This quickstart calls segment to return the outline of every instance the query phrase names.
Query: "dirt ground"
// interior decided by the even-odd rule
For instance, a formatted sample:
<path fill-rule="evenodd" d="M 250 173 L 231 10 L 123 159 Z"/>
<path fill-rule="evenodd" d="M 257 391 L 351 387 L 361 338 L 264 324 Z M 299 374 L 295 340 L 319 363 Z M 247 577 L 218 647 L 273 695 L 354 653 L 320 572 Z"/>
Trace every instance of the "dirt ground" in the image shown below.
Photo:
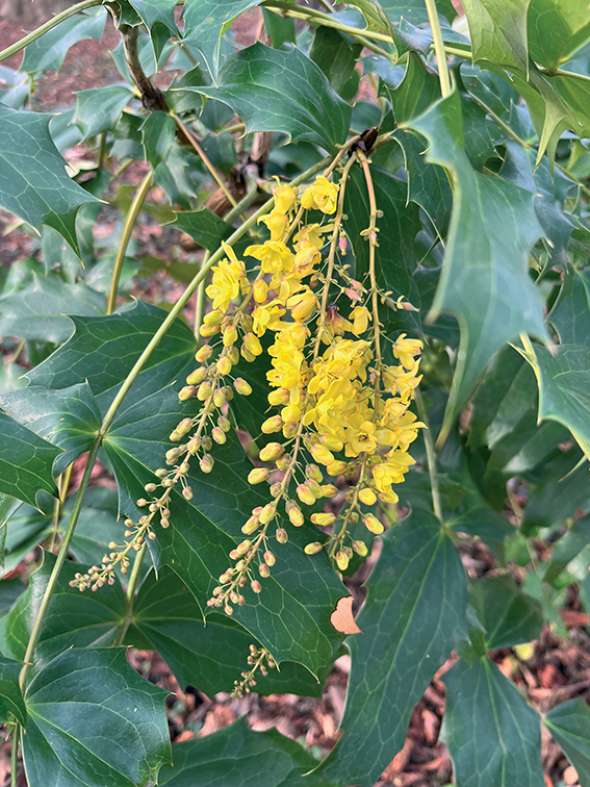
<path fill-rule="evenodd" d="M 210 698 L 195 688 L 180 689 L 166 664 L 151 652 L 130 651 L 129 660 L 146 678 L 170 690 L 168 716 L 172 739 L 179 741 L 212 733 L 246 714 L 253 729 L 262 731 L 273 728 L 323 755 L 334 745 L 344 706 L 349 667 L 349 657 L 342 657 L 337 662 L 320 699 L 302 698 L 294 695 L 252 696 L 237 700 L 224 693 Z M 494 657 L 501 670 L 515 681 L 534 706 L 543 711 L 555 704 L 579 695 L 587 695 L 590 685 L 590 639 L 588 633 L 589 617 L 580 613 L 576 597 L 572 592 L 565 620 L 570 636 L 563 641 L 545 630 L 528 661 L 519 662 L 510 650 L 498 651 Z M 404 747 L 388 766 L 377 784 L 381 787 L 431 787 L 445 785 L 452 781 L 452 769 L 446 749 L 439 737 L 445 702 L 444 686 L 440 678 L 453 665 L 452 658 L 440 670 L 415 710 Z M 117 44 L 117 34 L 109 23 L 102 41 L 88 41 L 73 47 L 59 73 L 50 73 L 42 79 L 35 94 L 34 108 L 41 110 L 59 109 L 71 103 L 76 90 L 107 84 L 117 76 L 108 50 Z M 578 784 L 577 774 L 544 732 L 543 753 L 547 787 Z M 0 20 L 0 48 L 5 47 L 44 19 L 46 11 L 25 0 L 23 17 L 17 19 L 6 16 Z M 18 231 L 0 237 L 0 263 L 7 264 L 28 254 L 33 247 L 30 236 Z M 473 576 L 480 576 L 494 570 L 491 555 L 477 543 L 465 542 L 462 556 L 466 570 Z M 147 222 L 138 231 L 140 252 L 164 258 L 168 245 L 158 226 Z M 174 298 L 177 289 L 161 275 L 138 293 L 142 297 Z M 115 220 L 110 210 L 99 217 L 95 231 L 98 237 L 113 230 Z M 0 750 L 0 783 L 8 784 L 9 762 L 6 742 Z M 240 24 L 243 37 L 258 27 L 258 14 L 256 10 Z M 363 576 L 350 581 L 351 592 L 357 597 Z M 141 171 L 131 171 L 128 176 L 132 183 L 141 176 Z M 6 64 L 16 66 L 21 56 L 17 56 Z M 10 221 L 5 216 L 4 228 Z"/>

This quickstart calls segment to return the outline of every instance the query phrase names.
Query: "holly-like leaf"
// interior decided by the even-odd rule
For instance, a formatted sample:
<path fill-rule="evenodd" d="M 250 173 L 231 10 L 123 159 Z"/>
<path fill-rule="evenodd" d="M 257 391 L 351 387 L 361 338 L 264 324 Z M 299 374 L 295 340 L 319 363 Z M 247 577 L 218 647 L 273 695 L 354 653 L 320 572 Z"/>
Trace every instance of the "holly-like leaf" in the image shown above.
<path fill-rule="evenodd" d="M 78 250 L 75 228 L 75 216 L 81 205 L 99 201 L 66 175 L 64 162 L 52 140 L 49 131 L 50 114 L 24 111 L 17 111 L 0 104 L 0 205 L 26 221 L 38 230 L 45 224 L 59 231 L 74 249 Z"/>
<path fill-rule="evenodd" d="M 423 135 L 429 142 L 428 160 L 444 167 L 451 173 L 454 183 L 453 210 L 442 273 L 430 316 L 432 320 L 445 310 L 457 316 L 461 330 L 461 342 L 453 384 L 440 437 L 445 437 L 459 407 L 464 403 L 493 354 L 506 342 L 525 331 L 546 339 L 543 315 L 543 302 L 528 274 L 528 252 L 541 233 L 534 211 L 533 195 L 495 176 L 478 173 L 472 167 L 464 151 L 462 117 L 459 96 L 456 92 L 436 103 L 421 116 L 410 121 L 409 126 Z M 516 286 L 519 293 L 518 301 L 512 294 Z"/>
<path fill-rule="evenodd" d="M 294 47 L 277 50 L 259 43 L 241 51 L 227 62 L 220 75 L 219 85 L 179 88 L 194 91 L 219 100 L 231 107 L 245 122 L 247 131 L 273 131 L 286 133 L 293 142 L 310 141 L 332 152 L 345 139 L 350 123 L 351 108 L 336 93 L 319 67 L 300 50 Z"/>
<path fill-rule="evenodd" d="M 488 65 L 501 66 L 526 73 L 528 66 L 527 14 L 530 0 L 465 0 L 464 7 L 469 25 L 474 63 L 482 62 Z"/>
<path fill-rule="evenodd" d="M 531 0 L 528 12 L 528 37 L 530 54 L 533 60 L 549 69 L 555 69 L 564 62 L 590 38 L 590 13 L 587 5 L 576 0 Z"/>
<path fill-rule="evenodd" d="M 546 348 L 536 345 L 525 355 L 535 373 L 539 389 L 539 398 L 538 415 L 539 420 L 551 420 L 563 425 L 569 430 L 586 456 L 590 459 L 590 350 L 586 345 L 572 344 L 560 345 L 556 353 L 552 355 Z"/>
<path fill-rule="evenodd" d="M 0 411 L 0 491 L 36 507 L 38 493 L 42 490 L 52 495 L 56 492 L 53 478 L 53 469 L 55 460 L 60 453 L 60 449 L 39 437 Z"/>
<path fill-rule="evenodd" d="M 551 557 L 546 566 L 544 576 L 544 580 L 551 583 L 555 583 L 564 569 L 590 544 L 590 518 L 587 516 L 576 520 L 566 532 L 557 542 L 552 550 Z"/>
<path fill-rule="evenodd" d="M 297 787 L 308 784 L 312 787 L 321 787 L 313 778 L 303 780 L 302 775 L 315 764 L 315 760 L 295 742 L 281 735 L 274 730 L 264 733 L 255 733 L 249 729 L 246 720 L 242 719 L 217 733 L 173 746 L 174 766 L 162 769 L 160 780 L 161 787 L 215 787 L 225 785 L 241 787 L 260 783 L 264 777 L 264 787 Z M 331 787 L 326 783 L 322 782 L 323 787 Z"/>
<path fill-rule="evenodd" d="M 576 269 L 569 267 L 566 273 L 560 293 L 559 298 L 550 315 L 550 321 L 557 330 L 561 344 L 584 344 L 590 335 L 590 272 Z"/>
<path fill-rule="evenodd" d="M 583 699 L 579 698 L 558 705 L 545 716 L 544 723 L 554 739 L 560 745 L 577 772 L 580 784 L 585 785 L 590 784 L 590 708 Z"/>
<path fill-rule="evenodd" d="M 0 297 L 0 335 L 58 343 L 65 340 L 72 332 L 72 325 L 66 313 L 74 308 L 79 315 L 97 315 L 104 312 L 104 296 L 98 293 L 81 283 L 71 284 L 66 282 L 58 276 L 51 275 L 46 277 L 34 276 L 30 284 L 24 288 Z"/>
<path fill-rule="evenodd" d="M 114 585 L 102 588 L 100 593 L 82 593 L 76 588 L 70 587 L 69 583 L 77 572 L 85 573 L 87 566 L 67 561 L 64 565 L 51 598 L 47 612 L 44 617 L 36 653 L 36 659 L 48 660 L 72 647 L 84 648 L 105 647 L 115 642 L 117 633 L 123 623 L 126 612 L 126 598 L 117 580 Z M 44 594 L 56 557 L 46 551 L 41 565 L 31 576 L 27 590 L 20 596 L 3 622 L 3 638 L 6 653 L 16 659 L 23 660 L 32 625 L 36 616 L 38 601 Z"/>
<path fill-rule="evenodd" d="M 346 100 L 350 100 L 355 97 L 359 86 L 359 75 L 354 67 L 363 46 L 348 42 L 345 37 L 336 30 L 320 26 L 316 32 L 310 54 L 311 59 L 320 67 L 330 81 L 336 91 Z"/>
<path fill-rule="evenodd" d="M 221 39 L 225 31 L 230 27 L 233 20 L 244 11 L 260 4 L 261 0 L 225 0 L 222 6 L 215 0 L 187 0 L 185 4 L 184 18 L 185 26 L 185 39 L 187 44 L 195 46 L 202 55 L 213 80 L 217 79 L 221 56 Z"/>
<path fill-rule="evenodd" d="M 517 644 L 525 643 L 538 638 L 543 621 L 542 612 L 539 604 L 520 590 L 512 578 L 507 575 L 503 576 L 485 577 L 472 583 L 471 600 L 485 631 L 486 645 L 488 649 L 511 647 Z"/>
<path fill-rule="evenodd" d="M 175 214 L 175 221 L 170 225 L 186 233 L 202 247 L 214 252 L 232 232 L 233 227 L 207 208 L 197 210 L 179 212 Z"/>
<path fill-rule="evenodd" d="M 178 31 L 174 15 L 174 11 L 177 4 L 176 0 L 128 0 L 149 32 L 151 42 L 154 50 L 155 60 L 157 62 L 167 42 L 171 35 L 177 35 Z"/>
<path fill-rule="evenodd" d="M 76 103 L 74 116 L 72 122 L 80 128 L 83 140 L 97 135 L 101 132 L 112 129 L 119 119 L 124 109 L 132 98 L 133 94 L 130 88 L 124 85 L 109 85 L 104 87 L 81 90 L 76 93 Z"/>
<path fill-rule="evenodd" d="M 61 472 L 76 458 L 85 451 L 91 448 L 100 425 L 100 415 L 93 395 L 87 382 L 57 391 L 49 391 L 31 387 L 0 395 L 0 406 L 6 413 L 40 437 L 61 448 L 63 452 L 54 468 L 57 473 Z"/>
<path fill-rule="evenodd" d="M 451 541 L 431 514 L 421 511 L 391 529 L 383 539 L 382 553 L 369 581 L 367 599 L 357 621 L 362 633 L 351 637 L 348 644 L 352 660 L 346 709 L 341 725 L 341 738 L 318 771 L 326 780 L 371 787 L 393 756 L 401 749 L 413 709 L 438 667 L 465 635 L 466 581 L 459 557 Z"/>
<path fill-rule="evenodd" d="M 386 14 L 392 25 L 397 26 L 404 21 L 408 22 L 416 26 L 423 25 L 429 22 L 425 4 L 419 0 L 380 0 L 380 4 Z M 456 11 L 452 4 L 451 0 L 436 0 L 436 5 L 439 12 L 450 22 L 456 16 Z"/>
<path fill-rule="evenodd" d="M 485 655 L 484 656 L 470 663 L 460 660 L 444 678 L 447 694 L 443 734 L 452 758 L 457 784 L 461 787 L 497 787 L 501 785 L 518 785 L 524 787 L 539 787 L 543 782 L 540 752 L 540 718 L 527 704 L 514 686 Z"/>
<path fill-rule="evenodd" d="M 26 710 L 18 680 L 22 664 L 7 658 L 0 657 L 0 720 L 5 723 L 8 719 L 9 715 L 13 716 L 19 723 L 24 724 L 26 719 Z"/>
<path fill-rule="evenodd" d="M 25 50 L 24 57 L 20 67 L 22 71 L 33 73 L 38 76 L 43 72 L 49 70 L 56 70 L 60 68 L 70 48 L 81 41 L 89 39 L 99 40 L 102 36 L 107 15 L 105 8 L 97 8 L 75 15 L 65 20 L 29 44 Z"/>
<path fill-rule="evenodd" d="M 29 787 L 45 787 L 49 784 L 67 784 L 73 787 L 142 787 L 154 781 L 162 764 L 171 759 L 164 705 L 165 692 L 144 680 L 129 666 L 123 649 L 105 649 L 87 650 L 71 649 L 60 655 L 34 676 L 26 691 L 27 722 L 22 735 L 23 756 Z"/>
<path fill-rule="evenodd" d="M 153 571 L 142 585 L 134 605 L 133 623 L 127 635 L 127 643 L 137 646 L 139 642 L 157 651 L 168 663 L 182 687 L 193 686 L 211 696 L 220 691 L 232 691 L 234 682 L 244 669 L 250 646 L 253 641 L 252 635 L 237 623 L 221 614 L 212 614 L 204 621 L 200 606 L 175 573 L 165 566 L 156 576 Z M 257 676 L 256 692 L 261 694 L 290 693 L 318 696 L 322 687 L 304 668 L 285 661 L 279 670 L 270 670 L 267 677 Z"/>

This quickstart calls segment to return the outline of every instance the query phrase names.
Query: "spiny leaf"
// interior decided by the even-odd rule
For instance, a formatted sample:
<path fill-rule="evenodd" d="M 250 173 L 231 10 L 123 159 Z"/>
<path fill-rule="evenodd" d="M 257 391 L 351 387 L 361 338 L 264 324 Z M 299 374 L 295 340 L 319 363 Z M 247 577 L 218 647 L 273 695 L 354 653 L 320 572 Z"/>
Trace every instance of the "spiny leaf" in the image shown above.
<path fill-rule="evenodd" d="M 526 703 L 512 683 L 504 677 L 495 665 L 485 656 L 469 664 L 462 660 L 443 678 L 448 692 L 443 734 L 452 758 L 458 787 L 493 787 L 518 785 L 524 787 L 539 787 L 543 782 L 540 752 L 540 719 Z"/>
<path fill-rule="evenodd" d="M 75 15 L 65 20 L 28 45 L 20 68 L 20 70 L 33 73 L 37 76 L 48 70 L 56 70 L 60 68 L 70 48 L 81 41 L 89 39 L 97 40 L 102 36 L 107 15 L 105 8 L 97 8 Z"/>
<path fill-rule="evenodd" d="M 461 342 L 457 366 L 440 439 L 447 435 L 459 407 L 464 403 L 493 354 L 506 342 L 527 331 L 544 339 L 547 335 L 543 317 L 543 302 L 527 272 L 528 252 L 541 233 L 534 211 L 533 195 L 496 176 L 485 175 L 474 171 L 464 151 L 462 117 L 459 96 L 455 91 L 451 96 L 438 102 L 408 125 L 425 136 L 430 144 L 428 155 L 431 162 L 443 166 L 451 173 L 454 183 L 453 211 L 441 277 L 430 317 L 434 319 L 444 310 L 457 316 L 461 330 Z M 518 300 L 513 295 L 515 286 L 519 294 Z"/>
<path fill-rule="evenodd" d="M 225 785 L 240 787 L 261 783 L 264 778 L 264 787 L 302 787 L 309 784 L 309 787 L 321 787 L 313 778 L 302 779 L 302 775 L 315 764 L 315 760 L 296 743 L 273 730 L 266 733 L 255 733 L 249 729 L 245 720 L 241 719 L 225 729 L 212 735 L 176 745 L 173 749 L 174 766 L 162 770 L 160 781 L 161 787 L 214 787 Z M 322 782 L 322 787 L 330 787 L 328 783 Z"/>
<path fill-rule="evenodd" d="M 576 0 L 531 0 L 528 15 L 528 36 L 530 53 L 533 60 L 549 69 L 555 69 L 565 61 L 590 38 L 590 12 L 586 3 Z"/>
<path fill-rule="evenodd" d="M 80 128 L 83 140 L 97 135 L 101 132 L 109 130 L 114 127 L 133 95 L 131 89 L 124 85 L 109 85 L 104 87 L 81 90 L 76 93 L 76 103 L 74 116 L 72 122 Z"/>
<path fill-rule="evenodd" d="M 35 675 L 26 692 L 28 719 L 22 737 L 24 763 L 30 787 L 45 787 L 49 784 L 67 784 L 73 787 L 142 787 L 154 781 L 161 766 L 171 758 L 164 706 L 165 692 L 144 680 L 129 666 L 123 649 L 107 649 L 85 650 L 73 649 L 61 654 Z"/>
<path fill-rule="evenodd" d="M 544 720 L 546 726 L 555 740 L 562 748 L 568 758 L 576 769 L 580 783 L 585 787 L 590 783 L 590 708 L 583 699 L 579 698 L 556 706 L 546 716 Z"/>
<path fill-rule="evenodd" d="M 214 252 L 232 232 L 231 226 L 207 208 L 197 210 L 177 212 L 171 226 L 175 227 L 186 233 L 202 247 Z"/>
<path fill-rule="evenodd" d="M 59 448 L 47 442 L 0 411 L 0 491 L 28 503 L 33 506 L 37 506 L 37 493 L 42 490 L 52 495 L 56 492 L 53 478 L 53 467 L 57 456 L 61 453 Z"/>
<path fill-rule="evenodd" d="M 543 621 L 540 605 L 533 599 L 520 591 L 513 579 L 508 575 L 481 578 L 472 584 L 471 599 L 480 620 L 485 630 L 486 645 L 488 649 L 511 647 L 517 644 L 525 643 L 538 638 Z"/>
<path fill-rule="evenodd" d="M 530 0 L 465 0 L 464 6 L 470 30 L 474 63 L 482 62 L 488 65 L 501 66 L 526 73 L 528 68 L 527 13 Z"/>
<path fill-rule="evenodd" d="M 174 572 L 165 566 L 157 575 L 153 572 L 144 580 L 134 605 L 133 624 L 127 635 L 127 642 L 138 647 L 140 643 L 157 651 L 169 664 L 181 686 L 193 686 L 211 696 L 220 691 L 231 691 L 234 682 L 245 668 L 250 645 L 253 641 L 253 636 L 236 622 L 221 614 L 208 616 L 204 621 L 201 609 L 189 591 Z M 256 693 L 291 693 L 318 696 L 322 687 L 307 671 L 294 663 L 284 662 L 279 670 L 270 670 L 267 677 L 257 675 Z"/>
<path fill-rule="evenodd" d="M 351 637 L 348 643 L 352 661 L 345 714 L 341 724 L 341 739 L 317 772 L 328 781 L 371 787 L 393 756 L 401 749 L 413 709 L 437 668 L 465 635 L 466 583 L 460 560 L 451 541 L 431 514 L 418 512 L 410 519 L 392 528 L 383 539 L 382 553 L 369 581 L 367 599 L 357 621 L 362 633 Z"/>
<path fill-rule="evenodd" d="M 26 720 L 26 709 L 18 681 L 22 665 L 21 663 L 6 658 L 0 657 L 0 720 L 5 723 L 8 719 L 9 715 L 13 716 L 19 723 L 24 724 Z"/>
<path fill-rule="evenodd" d="M 186 87 L 180 89 L 195 91 L 219 100 L 228 105 L 245 120 L 247 131 L 274 131 L 287 133 L 293 141 L 310 141 L 332 151 L 345 139 L 349 127 L 351 108 L 336 93 L 319 67 L 297 48 L 293 47 L 277 50 L 259 43 L 241 51 L 226 63 L 220 75 L 219 86 Z"/>
<path fill-rule="evenodd" d="M 50 114 L 12 110 L 0 104 L 0 205 L 26 221 L 39 230 L 44 223 L 59 231 L 74 249 L 78 250 L 75 228 L 75 216 L 81 205 L 98 201 L 66 175 L 64 162 L 57 150 L 49 133 Z"/>
<path fill-rule="evenodd" d="M 244 11 L 260 4 L 261 0 L 225 0 L 222 6 L 215 0 L 186 0 L 184 13 L 185 31 L 185 39 L 187 44 L 195 46 L 201 53 L 214 81 L 217 77 L 219 69 L 221 52 L 221 39 L 224 32 L 230 27 L 233 20 Z"/>

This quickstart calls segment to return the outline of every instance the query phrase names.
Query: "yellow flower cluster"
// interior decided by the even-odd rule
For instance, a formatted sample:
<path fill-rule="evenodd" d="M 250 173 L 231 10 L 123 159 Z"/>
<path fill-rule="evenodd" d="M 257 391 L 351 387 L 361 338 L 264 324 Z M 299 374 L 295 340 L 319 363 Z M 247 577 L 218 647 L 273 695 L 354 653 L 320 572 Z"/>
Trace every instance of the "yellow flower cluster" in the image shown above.
<path fill-rule="evenodd" d="M 311 555 L 324 549 L 342 571 L 346 569 L 353 554 L 368 555 L 367 540 L 384 530 L 375 506 L 397 502 L 395 490 L 413 462 L 408 450 L 423 425 L 409 409 L 419 378 L 420 341 L 402 335 L 388 345 L 385 363 L 381 346 L 378 298 L 373 270 L 368 283 L 355 280 L 340 259 L 347 243 L 342 221 L 347 178 L 356 158 L 352 155 L 342 168 L 338 184 L 329 177 L 331 169 L 299 193 L 288 184 L 276 184 L 273 210 L 259 220 L 268 229 L 268 240 L 247 247 L 243 255 L 256 263 L 247 267 L 228 245 L 223 259 L 213 267 L 206 291 L 211 307 L 205 316 L 199 332 L 208 341 L 196 352 L 197 365 L 178 394 L 181 401 L 197 399 L 201 404 L 196 416 L 182 418 L 169 437 L 173 445 L 166 454 L 167 467 L 156 469 L 157 482 L 145 485 L 150 499 L 140 498 L 136 504 L 145 511 L 136 522 L 127 519 L 124 545 L 111 544 L 102 565 L 73 580 L 75 586 L 96 588 L 113 581 L 115 565 L 127 570 L 130 552 L 141 548 L 147 539 L 155 538 L 154 524 L 169 527 L 172 492 L 177 489 L 188 501 L 193 497 L 187 474 L 194 461 L 205 474 L 214 469 L 213 445 L 225 443 L 230 426 L 229 411 L 234 394 L 250 395 L 250 384 L 232 372 L 241 361 L 251 362 L 266 353 L 270 361 L 266 376 L 269 410 L 261 425 L 262 441 L 269 437 L 247 479 L 251 484 L 269 484 L 268 502 L 254 509 L 242 527 L 243 539 L 230 553 L 231 564 L 219 577 L 208 604 L 231 615 L 235 605 L 245 604 L 245 586 L 258 594 L 276 562 L 271 540 L 281 544 L 288 540 L 287 522 L 293 527 L 316 526 L 328 536 L 308 544 L 304 551 Z M 246 675 L 240 690 L 246 690 L 250 676 Z M 376 245 L 375 230 L 367 240 Z"/>

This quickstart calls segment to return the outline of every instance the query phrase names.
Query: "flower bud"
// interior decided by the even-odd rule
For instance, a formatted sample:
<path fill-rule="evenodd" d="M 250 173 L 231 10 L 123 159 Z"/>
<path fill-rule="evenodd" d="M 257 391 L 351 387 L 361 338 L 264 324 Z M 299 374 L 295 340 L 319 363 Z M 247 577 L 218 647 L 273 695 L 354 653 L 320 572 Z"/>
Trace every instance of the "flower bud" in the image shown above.
<path fill-rule="evenodd" d="M 241 532 L 245 535 L 252 535 L 258 529 L 260 524 L 259 520 L 257 516 L 251 516 L 241 528 Z"/>
<path fill-rule="evenodd" d="M 216 426 L 211 430 L 211 435 L 215 443 L 222 445 L 226 443 L 227 439 L 226 434 L 220 427 Z"/>
<path fill-rule="evenodd" d="M 270 551 L 266 550 L 263 555 L 263 558 L 267 566 L 272 567 L 276 564 L 276 558 L 274 554 Z"/>
<path fill-rule="evenodd" d="M 204 401 L 208 399 L 212 392 L 212 385 L 210 381 L 205 381 L 200 384 L 197 393 L 197 397 L 200 401 Z"/>
<path fill-rule="evenodd" d="M 268 565 L 264 563 L 263 563 L 259 565 L 259 572 L 260 576 L 264 578 L 268 578 L 269 577 L 271 573 Z"/>
<path fill-rule="evenodd" d="M 262 354 L 263 350 L 262 345 L 258 337 L 254 333 L 250 332 L 244 336 L 243 341 L 243 346 L 254 356 L 258 356 Z"/>
<path fill-rule="evenodd" d="M 352 543 L 352 548 L 356 554 L 362 557 L 366 557 L 368 554 L 368 547 L 363 541 L 359 540 L 354 540 Z"/>
<path fill-rule="evenodd" d="M 310 452 L 315 461 L 321 464 L 328 465 L 334 461 L 334 457 L 331 451 L 324 446 L 317 444 L 310 448 Z"/>
<path fill-rule="evenodd" d="M 216 408 L 221 408 L 226 402 L 226 390 L 223 388 L 219 388 L 215 390 L 213 397 L 213 402 Z"/>
<path fill-rule="evenodd" d="M 200 326 L 199 333 L 201 337 L 207 338 L 213 336 L 219 332 L 219 327 L 216 325 L 210 325 L 204 324 Z"/>
<path fill-rule="evenodd" d="M 233 346 L 236 342 L 238 338 L 238 331 L 234 325 L 230 325 L 224 329 L 223 334 L 223 343 L 224 347 L 229 347 Z"/>
<path fill-rule="evenodd" d="M 207 367 L 201 366 L 196 369 L 187 376 L 186 379 L 187 384 L 194 385 L 198 385 L 207 377 L 208 371 Z"/>
<path fill-rule="evenodd" d="M 266 481 L 269 475 L 269 470 L 266 468 L 254 468 L 249 472 L 248 477 L 248 482 L 253 485 Z"/>
<path fill-rule="evenodd" d="M 231 430 L 231 422 L 227 416 L 221 415 L 218 419 L 217 424 L 220 429 L 227 433 Z"/>
<path fill-rule="evenodd" d="M 237 393 L 241 395 L 248 396 L 252 393 L 252 388 L 248 382 L 240 377 L 239 377 L 234 380 L 234 387 Z"/>
<path fill-rule="evenodd" d="M 279 544 L 283 544 L 287 543 L 288 539 L 288 535 L 287 531 L 283 528 L 278 528 L 275 535 L 276 539 Z"/>
<path fill-rule="evenodd" d="M 366 505 L 373 505 L 376 503 L 377 499 L 375 492 L 369 488 L 363 488 L 359 493 L 358 497 L 360 501 Z"/>
<path fill-rule="evenodd" d="M 307 505 L 312 505 L 316 502 L 316 498 L 310 488 L 307 484 L 299 484 L 296 488 L 296 492 L 299 500 Z"/>
<path fill-rule="evenodd" d="M 225 376 L 229 374 L 232 368 L 232 364 L 230 358 L 226 355 L 222 355 L 218 360 L 216 366 L 217 370 L 221 376 Z"/>
<path fill-rule="evenodd" d="M 319 542 L 312 542 L 307 544 L 304 548 L 305 554 L 310 555 L 314 555 L 319 553 L 323 549 L 323 545 Z"/>
<path fill-rule="evenodd" d="M 208 344 L 204 344 L 203 346 L 199 348 L 195 354 L 195 360 L 200 363 L 204 362 L 210 358 L 213 352 L 213 348 Z"/>
<path fill-rule="evenodd" d="M 272 502 L 265 505 L 260 513 L 259 518 L 260 523 L 264 525 L 268 524 L 274 517 L 276 513 L 276 503 Z"/>
<path fill-rule="evenodd" d="M 312 479 L 320 484 L 323 480 L 323 475 L 321 469 L 315 464 L 311 463 L 306 466 L 305 471 L 306 477 Z"/>
<path fill-rule="evenodd" d="M 194 386 L 190 385 L 185 385 L 179 392 L 178 397 L 181 402 L 186 401 L 194 396 L 196 390 Z"/>
<path fill-rule="evenodd" d="M 214 460 L 212 456 L 206 453 L 200 460 L 199 465 L 202 472 L 208 474 L 213 470 L 214 464 Z"/>
<path fill-rule="evenodd" d="M 185 500 L 189 501 L 193 499 L 193 493 L 190 487 L 184 487 L 182 491 L 182 495 Z"/>
<path fill-rule="evenodd" d="M 338 550 L 335 556 L 336 563 L 338 567 L 341 571 L 345 571 L 347 569 L 350 562 L 350 558 L 347 553 L 342 550 Z"/>
<path fill-rule="evenodd" d="M 336 460 L 327 464 L 327 470 L 330 475 L 334 477 L 340 475 L 345 471 L 347 467 L 347 462 L 340 460 Z"/>
<path fill-rule="evenodd" d="M 268 293 L 268 286 L 265 281 L 261 278 L 257 278 L 253 285 L 253 295 L 255 303 L 263 303 L 266 301 Z"/>
<path fill-rule="evenodd" d="M 282 419 L 280 415 L 275 415 L 268 418 L 263 422 L 261 426 L 261 430 L 263 434 L 269 434 L 281 431 L 282 425 Z"/>
<path fill-rule="evenodd" d="M 288 404 L 290 397 L 289 391 L 285 388 L 280 388 L 270 392 L 267 397 L 270 404 L 274 406 L 283 405 Z"/>
<path fill-rule="evenodd" d="M 304 517 L 302 512 L 298 505 L 293 501 L 288 501 L 285 506 L 286 511 L 290 522 L 293 526 L 298 527 L 302 526 L 304 523 Z"/>
<path fill-rule="evenodd" d="M 276 442 L 271 442 L 264 446 L 261 450 L 259 456 L 261 461 L 266 462 L 271 462 L 277 459 L 282 456 L 283 452 L 283 447 L 280 443 Z"/>
<path fill-rule="evenodd" d="M 319 513 L 312 513 L 311 518 L 312 523 L 323 527 L 331 525 L 336 521 L 336 516 L 334 513 L 324 512 Z"/>
<path fill-rule="evenodd" d="M 363 517 L 363 523 L 369 532 L 375 535 L 381 535 L 384 531 L 384 526 L 373 514 L 369 513 Z"/>

